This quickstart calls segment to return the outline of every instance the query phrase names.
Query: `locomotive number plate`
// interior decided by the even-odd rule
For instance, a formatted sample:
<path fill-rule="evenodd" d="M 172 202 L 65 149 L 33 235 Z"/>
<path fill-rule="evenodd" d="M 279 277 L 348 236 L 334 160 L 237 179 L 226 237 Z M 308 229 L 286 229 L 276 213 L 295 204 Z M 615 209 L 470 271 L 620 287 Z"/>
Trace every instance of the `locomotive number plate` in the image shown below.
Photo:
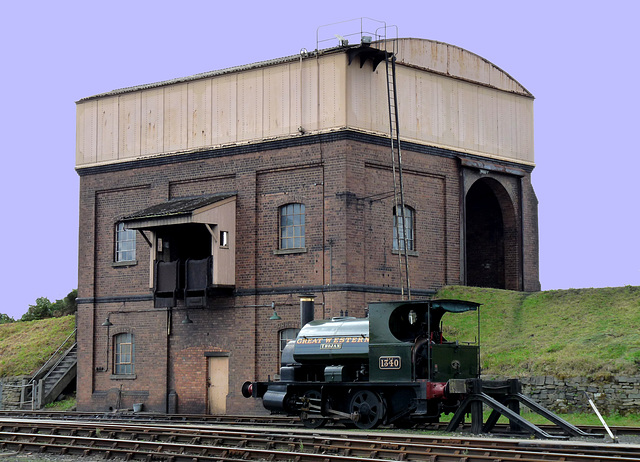
<path fill-rule="evenodd" d="M 379 359 L 379 369 L 384 370 L 396 370 L 401 368 L 401 360 L 400 356 L 380 356 Z"/>

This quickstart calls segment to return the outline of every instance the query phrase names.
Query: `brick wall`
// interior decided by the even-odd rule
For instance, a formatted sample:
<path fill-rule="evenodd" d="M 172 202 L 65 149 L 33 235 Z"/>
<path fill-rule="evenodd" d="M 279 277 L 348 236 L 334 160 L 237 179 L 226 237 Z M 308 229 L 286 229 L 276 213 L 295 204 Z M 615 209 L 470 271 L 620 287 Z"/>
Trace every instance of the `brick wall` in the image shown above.
<path fill-rule="evenodd" d="M 118 401 L 122 406 L 144 401 L 145 410 L 165 412 L 169 393 L 177 397 L 177 412 L 206 412 L 207 353 L 229 354 L 229 392 L 227 404 L 228 412 L 252 412 L 261 406 L 240 396 L 240 385 L 246 380 L 263 380 L 278 373 L 278 330 L 299 325 L 299 293 L 316 293 L 316 317 L 331 317 L 347 309 L 350 315 L 362 316 L 368 301 L 399 299 L 398 255 L 391 251 L 393 216 L 393 183 L 387 142 L 373 137 L 340 134 L 300 141 L 231 148 L 81 171 L 78 327 L 79 354 L 79 410 L 109 409 Z M 210 307 L 187 311 L 194 324 L 181 324 L 185 311 L 182 301 L 171 312 L 154 308 L 149 286 L 150 248 L 138 234 L 136 263 L 123 265 L 113 263 L 115 223 L 123 217 L 171 198 L 231 191 L 237 191 L 236 291 L 216 294 Z M 403 152 L 406 203 L 416 211 L 416 252 L 409 256 L 413 297 L 426 297 L 442 285 L 461 283 L 460 167 L 457 153 L 409 145 Z M 306 204 L 306 239 L 304 252 L 278 253 L 278 207 L 295 201 Z M 112 335 L 127 331 L 135 335 L 135 380 L 112 375 Z M 537 284 L 537 231 L 525 230 L 525 288 Z M 527 224 L 535 222 L 534 197 L 527 177 L 523 193 Z M 272 301 L 283 321 L 269 321 Z M 509 175 L 493 173 L 502 184 L 512 187 Z M 101 325 L 108 315 L 114 325 L 108 329 Z"/>
<path fill-rule="evenodd" d="M 79 353 L 78 400 L 80 406 L 87 399 L 93 402 L 92 408 L 108 411 L 118 408 L 130 408 L 134 402 L 139 402 L 141 392 L 147 409 L 152 410 L 164 410 L 166 406 L 167 382 L 167 326 L 169 322 L 166 310 L 153 310 L 152 303 L 144 302 L 126 302 L 122 303 L 102 303 L 97 305 L 93 313 L 85 309 L 82 317 L 95 316 L 95 328 L 92 338 L 78 336 L 79 352 L 83 351 L 82 358 Z M 114 336 L 123 333 L 131 333 L 134 337 L 134 376 L 114 375 Z M 93 384 L 93 393 L 89 392 L 83 384 L 86 379 Z M 101 325 L 108 316 L 113 326 L 105 327 Z M 88 359 L 86 352 L 89 343 L 94 354 Z"/>

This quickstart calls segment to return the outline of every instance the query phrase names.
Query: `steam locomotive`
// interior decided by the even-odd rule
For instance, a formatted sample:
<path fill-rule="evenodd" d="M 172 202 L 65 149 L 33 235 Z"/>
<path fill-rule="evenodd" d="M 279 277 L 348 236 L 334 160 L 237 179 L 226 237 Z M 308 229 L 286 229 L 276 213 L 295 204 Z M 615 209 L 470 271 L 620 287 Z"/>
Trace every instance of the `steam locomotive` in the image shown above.
<path fill-rule="evenodd" d="M 262 399 L 264 407 L 274 413 L 299 415 L 305 426 L 312 428 L 322 427 L 328 420 L 338 421 L 364 429 L 371 429 L 381 424 L 403 427 L 421 423 L 439 422 L 441 415 L 453 413 L 448 430 L 454 430 L 464 421 L 465 415 L 471 414 L 472 432 L 477 433 L 489 431 L 503 414 L 509 419 L 513 430 L 522 430 L 541 437 L 550 436 L 518 415 L 521 403 L 546 417 L 571 435 L 584 435 L 581 431 L 522 395 L 519 380 L 492 381 L 480 380 L 479 341 L 466 343 L 444 338 L 442 319 L 445 314 L 461 314 L 475 310 L 479 314 L 479 303 L 456 300 L 422 300 L 369 303 L 368 318 L 339 317 L 326 320 L 310 321 L 302 327 L 295 341 L 290 341 L 283 350 L 279 381 L 245 382 L 242 387 L 243 396 Z M 482 415 L 483 404 L 489 406 L 494 411 L 485 424 Z"/>

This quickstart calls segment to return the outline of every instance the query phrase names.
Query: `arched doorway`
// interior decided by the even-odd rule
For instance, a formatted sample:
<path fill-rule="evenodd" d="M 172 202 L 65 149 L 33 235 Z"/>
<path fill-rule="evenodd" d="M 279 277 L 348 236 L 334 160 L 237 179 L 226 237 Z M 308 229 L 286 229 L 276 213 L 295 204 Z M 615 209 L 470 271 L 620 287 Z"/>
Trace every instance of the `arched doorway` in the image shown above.
<path fill-rule="evenodd" d="M 488 178 L 483 178 L 476 181 L 468 190 L 465 201 L 465 238 L 466 284 L 470 286 L 486 287 L 515 290 L 520 290 L 518 256 L 518 229 L 514 204 L 504 186 L 494 179 Z"/>

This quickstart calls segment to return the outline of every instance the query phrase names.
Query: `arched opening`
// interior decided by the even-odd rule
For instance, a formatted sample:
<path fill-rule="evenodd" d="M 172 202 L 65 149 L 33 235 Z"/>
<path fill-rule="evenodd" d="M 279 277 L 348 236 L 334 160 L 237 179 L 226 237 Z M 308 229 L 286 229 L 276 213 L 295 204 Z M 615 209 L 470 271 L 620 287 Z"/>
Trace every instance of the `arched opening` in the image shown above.
<path fill-rule="evenodd" d="M 466 194 L 465 208 L 466 218 L 465 228 L 466 256 L 466 284 L 470 286 L 486 287 L 515 290 L 520 290 L 518 256 L 518 230 L 514 204 L 505 189 L 498 181 L 488 178 L 484 178 L 475 182 Z"/>

